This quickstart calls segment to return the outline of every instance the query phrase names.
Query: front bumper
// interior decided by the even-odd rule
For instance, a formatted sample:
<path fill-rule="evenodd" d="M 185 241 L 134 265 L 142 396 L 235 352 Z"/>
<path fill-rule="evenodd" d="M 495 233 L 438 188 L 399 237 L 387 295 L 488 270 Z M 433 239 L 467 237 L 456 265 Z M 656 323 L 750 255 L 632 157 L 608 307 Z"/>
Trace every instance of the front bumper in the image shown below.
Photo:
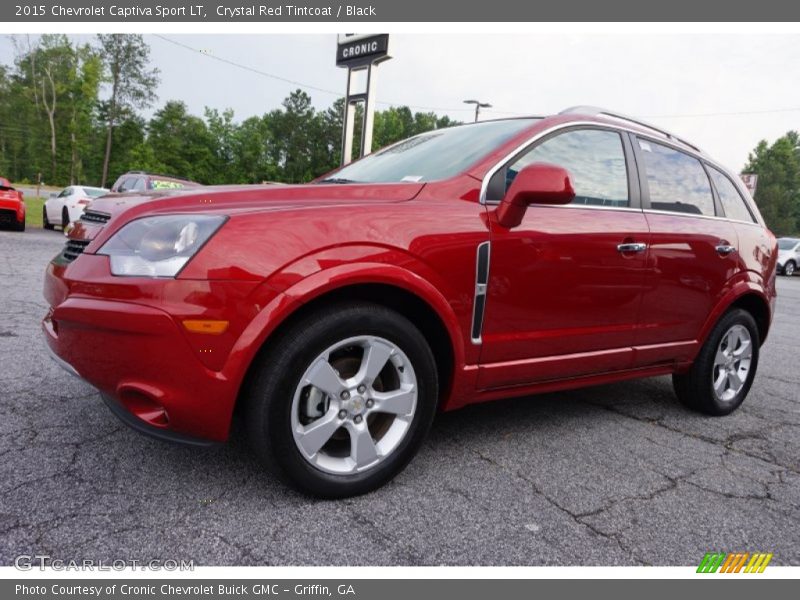
<path fill-rule="evenodd" d="M 108 395 L 101 392 L 101 397 L 106 405 L 117 418 L 132 429 L 138 432 L 158 440 L 200 447 L 206 447 L 216 445 L 213 441 L 197 438 L 152 425 L 138 417 L 125 408 L 121 403 Z M 47 346 L 51 359 L 69 374 L 84 381 L 74 367 L 59 357 L 48 344 Z"/>
<path fill-rule="evenodd" d="M 167 280 L 143 280 L 138 288 L 134 280 L 125 281 L 109 275 L 106 256 L 84 255 L 66 267 L 55 262 L 49 265 L 45 277 L 45 296 L 51 307 L 42 324 L 46 343 L 60 364 L 98 389 L 115 414 L 132 427 L 154 437 L 198 445 L 226 440 L 238 391 L 239 381 L 226 375 L 224 367 L 228 362 L 230 348 L 241 326 L 238 307 L 252 284 Z M 201 316 L 203 310 L 232 322 L 224 337 L 188 333 L 181 324 L 182 318 Z"/>

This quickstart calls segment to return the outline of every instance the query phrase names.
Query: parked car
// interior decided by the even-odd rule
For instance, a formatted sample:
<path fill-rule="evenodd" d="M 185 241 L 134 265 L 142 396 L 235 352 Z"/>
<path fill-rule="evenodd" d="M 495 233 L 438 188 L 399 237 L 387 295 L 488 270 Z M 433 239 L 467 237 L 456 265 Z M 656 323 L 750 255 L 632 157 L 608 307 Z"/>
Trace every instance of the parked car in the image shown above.
<path fill-rule="evenodd" d="M 86 207 L 96 198 L 109 193 L 109 189 L 77 185 L 64 188 L 60 193 L 52 193 L 43 206 L 43 228 L 52 230 L 57 225 L 65 229 L 68 224 L 79 219 Z"/>
<path fill-rule="evenodd" d="M 9 227 L 17 231 L 24 231 L 26 222 L 26 211 L 23 194 L 22 192 L 13 188 L 7 179 L 0 177 L 0 225 Z"/>
<path fill-rule="evenodd" d="M 253 449 L 276 473 L 304 491 L 333 498 L 367 492 L 393 478 L 419 449 L 436 412 L 485 401 L 658 375 L 672 375 L 676 396 L 688 407 L 709 415 L 727 415 L 741 405 L 754 381 L 761 345 L 768 335 L 775 301 L 776 242 L 739 179 L 689 143 L 659 129 L 599 109 L 576 108 L 554 116 L 495 120 L 433 131 L 400 142 L 306 185 L 186 189 L 163 195 L 157 204 L 115 195 L 97 199 L 72 230 L 64 250 L 46 269 L 45 297 L 51 308 L 42 322 L 47 344 L 64 367 L 97 387 L 110 408 L 128 425 L 155 437 L 199 445 L 226 440 L 234 410 L 242 416 Z"/>
<path fill-rule="evenodd" d="M 793 276 L 800 262 L 800 239 L 792 238 L 780 238 L 777 240 L 778 246 L 778 251 L 777 268 L 779 272 L 787 276 Z"/>
<path fill-rule="evenodd" d="M 118 193 L 124 193 L 143 192 L 153 190 L 159 190 L 180 189 L 190 187 L 197 187 L 202 185 L 190 180 L 172 176 L 148 173 L 141 171 L 130 171 L 120 176 L 115 182 L 110 191 Z"/>

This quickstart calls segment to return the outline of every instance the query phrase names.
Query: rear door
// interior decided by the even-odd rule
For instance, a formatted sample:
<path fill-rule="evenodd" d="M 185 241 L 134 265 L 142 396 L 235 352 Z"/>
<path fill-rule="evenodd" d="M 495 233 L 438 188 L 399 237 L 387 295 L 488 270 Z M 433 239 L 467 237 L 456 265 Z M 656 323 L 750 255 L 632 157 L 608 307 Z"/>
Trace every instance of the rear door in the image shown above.
<path fill-rule="evenodd" d="M 696 350 L 700 331 L 711 311 L 721 297 L 725 285 L 739 270 L 738 238 L 734 225 L 724 217 L 715 196 L 706 167 L 698 158 L 670 145 L 631 135 L 639 167 L 643 206 L 650 231 L 650 240 L 641 315 L 642 326 L 636 342 L 635 366 L 641 367 L 690 359 Z"/>
<path fill-rule="evenodd" d="M 639 203 L 638 183 L 633 175 L 632 154 L 627 136 L 615 130 L 598 127 L 578 127 L 552 134 L 511 160 L 490 182 L 488 194 L 502 195 L 520 168 L 537 161 L 559 165 L 568 170 L 577 194 L 572 204 L 565 206 L 529 206 L 520 226 L 510 230 L 499 228 L 492 232 L 488 286 L 483 327 L 479 386 L 484 390 L 629 368 L 631 363 L 643 282 L 648 233 L 647 224 Z M 500 200 L 489 196 L 487 202 Z"/>

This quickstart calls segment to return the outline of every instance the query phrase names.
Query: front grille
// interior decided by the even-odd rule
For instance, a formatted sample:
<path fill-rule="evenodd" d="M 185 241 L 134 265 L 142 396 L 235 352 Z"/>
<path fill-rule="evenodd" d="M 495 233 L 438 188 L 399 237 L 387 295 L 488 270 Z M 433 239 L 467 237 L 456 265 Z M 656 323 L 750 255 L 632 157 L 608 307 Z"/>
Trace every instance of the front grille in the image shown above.
<path fill-rule="evenodd" d="M 105 224 L 110 220 L 111 216 L 105 213 L 100 212 L 89 209 L 86 209 L 82 214 L 80 218 L 83 221 L 95 224 Z"/>
<path fill-rule="evenodd" d="M 69 239 L 66 243 L 64 250 L 62 252 L 62 256 L 65 261 L 70 262 L 74 261 L 77 257 L 83 253 L 85 249 L 89 244 L 91 240 L 85 240 Z"/>

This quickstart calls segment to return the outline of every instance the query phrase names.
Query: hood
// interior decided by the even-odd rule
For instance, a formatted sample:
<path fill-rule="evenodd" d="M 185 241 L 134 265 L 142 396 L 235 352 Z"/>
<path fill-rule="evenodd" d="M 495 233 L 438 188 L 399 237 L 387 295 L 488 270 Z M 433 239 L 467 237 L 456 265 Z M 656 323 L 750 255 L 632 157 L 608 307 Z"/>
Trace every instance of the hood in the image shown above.
<path fill-rule="evenodd" d="M 93 200 L 89 209 L 114 216 L 134 207 L 142 207 L 135 213 L 154 212 L 166 212 L 192 210 L 212 210 L 226 213 L 287 209 L 313 204 L 329 205 L 398 202 L 414 198 L 425 185 L 418 183 L 394 183 L 390 184 L 323 184 L 210 186 L 199 188 L 186 188 L 178 190 L 161 190 L 138 194 L 109 194 Z"/>

